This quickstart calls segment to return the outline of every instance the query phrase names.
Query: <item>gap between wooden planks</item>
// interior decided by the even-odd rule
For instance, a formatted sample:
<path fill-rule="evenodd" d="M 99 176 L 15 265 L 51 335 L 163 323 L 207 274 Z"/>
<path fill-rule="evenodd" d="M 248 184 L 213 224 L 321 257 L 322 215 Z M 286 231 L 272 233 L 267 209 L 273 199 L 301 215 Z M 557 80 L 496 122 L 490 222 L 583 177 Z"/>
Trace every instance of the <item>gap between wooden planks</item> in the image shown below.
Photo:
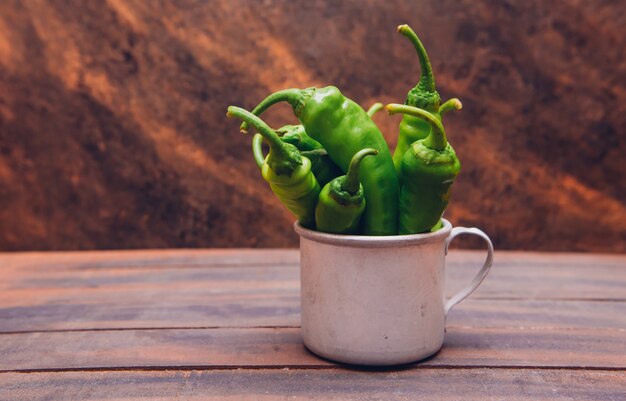
<path fill-rule="evenodd" d="M 297 267 L 298 253 L 294 250 L 176 250 L 172 251 L 143 251 L 5 254 L 0 256 L 6 267 L 0 269 L 0 333 L 43 331 L 163 328 L 253 327 L 296 327 L 299 323 L 299 271 Z M 626 329 L 626 314 L 620 312 L 626 308 L 626 257 L 611 255 L 529 254 L 514 252 L 498 253 L 492 273 L 477 292 L 453 310 L 448 320 L 449 327 L 572 328 L 603 328 Z M 447 294 L 469 280 L 484 256 L 480 251 L 455 251 L 449 257 Z"/>
<path fill-rule="evenodd" d="M 21 333 L 109 330 L 184 329 L 252 328 L 294 328 L 300 325 L 300 301 L 297 293 L 288 296 L 260 291 L 255 293 L 212 296 L 208 294 L 200 297 L 206 304 L 173 296 L 170 300 L 165 294 L 156 302 L 142 302 L 141 298 L 131 303 L 122 302 L 115 298 L 75 302 L 8 307 L 0 308 L 0 334 Z M 548 300 L 501 300 L 469 298 L 452 310 L 447 319 L 446 326 L 449 330 L 467 327 L 522 329 L 578 329 L 593 328 L 599 330 L 607 329 L 626 330 L 626 302 L 618 301 L 609 302 Z"/>
<path fill-rule="evenodd" d="M 333 363 L 315 357 L 302 346 L 299 329 L 288 328 L 284 329 L 246 329 L 182 330 L 178 329 L 127 331 L 94 331 L 49 333 L 8 334 L 0 337 L 0 371 L 107 369 L 150 367 L 196 367 L 209 368 L 267 366 L 286 367 L 308 367 L 327 366 Z M 443 349 L 434 357 L 419 364 L 422 366 L 477 367 L 527 367 L 626 369 L 626 333 L 618 330 L 521 330 L 465 328 L 447 331 Z"/>
<path fill-rule="evenodd" d="M 298 288 L 298 250 L 189 250 L 168 251 L 122 251 L 99 252 L 0 254 L 0 289 L 7 291 L 27 290 L 32 291 L 74 289 L 97 290 L 111 284 L 122 289 L 138 289 L 129 285 L 136 284 L 148 287 L 166 283 L 170 285 L 184 284 L 193 288 L 194 282 L 217 280 L 244 288 L 269 282 L 273 287 L 278 278 L 283 278 L 284 288 Z M 543 254 L 512 252 L 497 252 L 493 270 L 474 296 L 484 298 L 626 300 L 626 256 L 615 255 L 565 254 Z M 449 291 L 471 279 L 484 258 L 484 251 L 452 251 L 447 259 Z"/>

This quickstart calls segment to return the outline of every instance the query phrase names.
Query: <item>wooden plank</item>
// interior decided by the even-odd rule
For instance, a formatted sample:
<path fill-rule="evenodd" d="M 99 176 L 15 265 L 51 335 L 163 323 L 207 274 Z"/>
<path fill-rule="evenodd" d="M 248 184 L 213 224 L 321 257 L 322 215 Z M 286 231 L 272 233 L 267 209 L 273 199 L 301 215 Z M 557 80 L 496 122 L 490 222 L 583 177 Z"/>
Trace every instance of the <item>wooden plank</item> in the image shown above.
<path fill-rule="evenodd" d="M 271 277 L 287 281 L 292 288 L 298 285 L 298 254 L 296 250 L 245 250 L 241 252 L 221 250 L 209 251 L 184 251 L 139 251 L 127 252 L 101 252 L 49 254 L 4 255 L 0 256 L 5 267 L 0 268 L 0 290 L 34 290 L 48 287 L 61 288 L 89 289 L 107 284 L 128 285 L 131 279 L 134 284 L 188 280 L 199 281 L 228 280 L 258 283 L 260 277 L 266 278 Z M 552 254 L 540 254 L 513 252 L 498 252 L 492 272 L 474 295 L 479 298 L 498 299 L 522 298 L 527 299 L 593 299 L 626 300 L 626 255 Z M 452 251 L 448 258 L 448 292 L 452 292 L 470 280 L 482 262 L 484 254 L 478 251 Z"/>
<path fill-rule="evenodd" d="M 188 256 L 173 252 L 175 257 L 164 259 L 175 264 L 170 266 L 145 266 L 136 261 L 126 266 L 120 258 L 119 265 L 103 260 L 97 265 L 85 260 L 83 253 L 68 253 L 78 257 L 49 268 L 42 264 L 25 265 L 9 274 L 0 269 L 0 332 L 118 328 L 180 327 L 216 327 L 295 326 L 299 324 L 299 269 L 293 264 L 244 267 L 249 261 L 241 262 L 238 268 L 176 265 Z M 572 303 L 557 301 L 563 297 L 575 296 L 573 288 L 579 288 L 578 298 L 600 296 L 601 287 L 608 288 L 603 297 L 625 298 L 620 294 L 626 290 L 626 282 L 621 289 L 621 273 L 626 271 L 613 265 L 604 266 L 609 271 L 602 280 L 594 279 L 598 269 L 576 270 L 577 279 L 561 278 L 561 270 L 573 271 L 565 267 L 541 267 L 545 271 L 535 277 L 525 268 L 523 276 L 514 276 L 521 270 L 513 267 L 517 262 L 511 260 L 509 265 L 498 265 L 480 290 L 451 313 L 449 323 L 462 326 L 516 327 L 521 326 L 556 327 L 591 327 L 626 328 L 626 316 L 622 312 L 625 302 L 614 299 L 609 303 L 576 301 Z M 468 280 L 481 255 L 473 252 L 460 252 L 464 260 L 457 259 L 450 265 L 449 294 L 464 281 Z M 265 255 L 272 263 L 289 258 L 293 251 L 278 251 L 274 260 L 273 252 L 245 251 L 244 256 L 261 263 L 252 256 Z M 232 254 L 215 251 L 207 254 L 224 264 Z M 557 300 L 525 300 L 533 294 L 539 293 Z M 609 289 L 604 281 L 617 283 Z M 142 252 L 128 252 L 132 256 L 140 256 Z M 540 259 L 533 262 L 540 266 Z"/>
<path fill-rule="evenodd" d="M 121 269 L 117 268 L 67 272 L 62 270 L 56 274 L 9 277 L 4 283 L 4 290 L 0 291 L 0 331 L 141 327 L 276 326 L 299 324 L 299 272 L 297 268 L 266 267 L 241 269 L 225 268 L 202 269 L 192 268 L 159 270 L 136 268 Z"/>
<path fill-rule="evenodd" d="M 60 291 L 51 297 L 49 292 L 29 294 L 29 299 L 23 297 L 13 304 L 6 304 L 0 307 L 0 333 L 35 331 L 146 328 L 273 327 L 296 327 L 300 325 L 300 299 L 298 289 L 264 288 L 260 286 L 241 289 L 216 288 L 216 283 L 194 283 L 187 286 L 184 291 L 166 286 L 159 290 L 144 287 L 126 295 L 123 290 L 91 291 L 80 297 L 73 298 L 70 291 Z M 469 298 L 455 307 L 448 317 L 446 327 L 533 328 L 589 328 L 626 329 L 626 302 L 619 301 L 611 302 L 534 300 L 498 300 Z"/>
<path fill-rule="evenodd" d="M 454 307 L 447 317 L 446 324 L 449 329 L 466 327 L 489 328 L 500 328 L 575 329 L 586 328 L 626 330 L 626 302 L 557 301 L 549 300 L 506 300 L 474 299 L 470 297 Z"/>
<path fill-rule="evenodd" d="M 476 298 L 493 299 L 509 299 L 513 298 L 530 299 L 571 299 L 626 300 L 626 255 L 569 254 L 510 252 L 496 252 L 493 269 L 479 289 L 472 295 Z M 480 252 L 458 251 L 452 250 L 448 257 L 447 272 L 448 292 L 452 293 L 457 288 L 470 281 L 484 260 L 484 254 Z"/>
<path fill-rule="evenodd" d="M 203 267 L 220 266 L 274 265 L 297 265 L 299 261 L 298 251 L 294 249 L 264 249 L 235 248 L 231 249 L 179 249 L 145 250 L 76 251 L 64 252 L 28 252 L 0 253 L 0 267 L 24 269 L 43 266 L 54 269 L 70 268 L 74 270 L 79 269 L 91 269 L 115 267 L 130 267 L 134 266 L 153 267 L 199 266 Z"/>
<path fill-rule="evenodd" d="M 91 269 L 96 268 L 141 266 L 146 267 L 162 267 L 195 266 L 205 267 L 220 266 L 246 266 L 252 264 L 275 265 L 297 265 L 299 261 L 298 249 L 251 249 L 247 248 L 215 249 L 187 249 L 141 250 L 89 251 L 55 252 L 26 252 L 0 253 L 0 265 L 3 269 L 10 268 L 25 268 L 46 266 L 51 268 Z M 514 268 L 544 267 L 560 269 L 577 266 L 626 267 L 626 255 L 620 254 L 576 253 L 552 253 L 509 251 L 496 250 L 495 263 Z M 464 263 L 462 261 L 479 262 L 485 252 L 478 250 L 461 250 L 451 249 L 448 259 L 451 264 Z"/>
<path fill-rule="evenodd" d="M 225 327 L 294 326 L 299 325 L 299 269 L 289 261 L 289 255 L 298 255 L 292 251 L 261 252 L 243 251 L 239 264 L 228 267 L 214 264 L 191 266 L 177 263 L 191 263 L 186 253 L 164 251 L 168 266 L 144 266 L 151 258 L 130 259 L 129 265 L 121 258 L 115 263 L 102 259 L 97 264 L 82 253 L 67 253 L 77 257 L 48 268 L 42 259 L 34 264 L 0 271 L 0 332 L 91 329 L 177 327 Z M 516 268 L 516 259 L 509 258 L 510 266 L 501 262 L 484 283 L 484 287 L 452 312 L 449 323 L 460 326 L 577 328 L 581 327 L 626 328 L 626 316 L 622 312 L 626 301 L 619 301 L 626 288 L 626 277 L 622 288 L 621 273 L 626 271 L 605 261 L 603 280 L 594 278 L 600 269 L 573 269 L 561 266 L 542 268 L 542 273 Z M 462 251 L 451 261 L 448 293 L 469 279 L 483 255 Z M 226 263 L 238 254 L 222 251 L 202 251 L 197 254 L 214 257 L 213 262 Z M 607 288 L 601 298 L 615 297 L 610 303 L 581 301 L 565 302 L 559 299 L 600 297 L 601 288 Z M 287 262 L 283 265 L 250 266 L 251 261 Z M 562 270 L 571 273 L 577 278 L 562 277 Z M 131 256 L 139 258 L 144 252 L 127 252 Z M 532 262 L 540 267 L 542 258 Z M 94 252 L 96 259 L 102 256 L 102 252 Z M 610 289 L 604 281 L 614 283 Z M 621 258 L 605 257 L 610 261 Z M 544 300 L 536 294 L 549 298 Z"/>
<path fill-rule="evenodd" d="M 14 401 L 65 400 L 135 400 L 140 397 L 155 400 L 215 400 L 230 399 L 243 401 L 298 400 L 360 400 L 466 400 L 471 401 L 514 400 L 564 400 L 623 401 L 626 397 L 626 372 L 620 371 L 547 370 L 531 369 L 518 370 L 477 368 L 461 369 L 435 369 L 423 368 L 388 371 L 360 371 L 340 369 L 300 370 L 289 369 L 279 370 L 154 371 L 71 372 L 13 373 L 0 374 L 0 386 L 6 399 Z"/>
<path fill-rule="evenodd" d="M 211 249 L 130 250 L 96 251 L 46 252 L 26 252 L 0 253 L 0 265 L 3 269 L 36 267 L 58 268 L 85 269 L 140 266 L 145 267 L 162 267 L 193 266 L 208 267 L 217 266 L 280 265 L 297 265 L 299 261 L 298 249 L 252 249 L 248 248 L 218 249 Z M 559 270 L 578 266 L 610 268 L 615 267 L 621 268 L 626 266 L 626 254 L 572 253 L 553 253 L 508 251 L 496 250 L 495 264 L 515 268 L 555 268 Z M 448 260 L 452 265 L 466 262 L 477 263 L 483 258 L 485 252 L 478 250 L 461 250 L 451 249 Z"/>
<path fill-rule="evenodd" d="M 219 282 L 197 282 L 179 284 L 147 285 L 131 290 L 125 287 L 100 287 L 87 291 L 75 291 L 71 289 L 62 289 L 35 291 L 8 291 L 0 296 L 4 300 L 0 309 L 0 332 L 121 328 L 191 327 L 246 327 L 269 326 L 299 326 L 300 301 L 298 288 L 284 288 L 284 282 L 261 281 L 264 285 L 241 287 Z M 510 327 L 528 326 L 533 327 L 574 328 L 587 327 L 610 328 L 626 328 L 625 302 L 490 300 L 469 298 L 451 312 L 448 321 L 449 326 Z"/>
<path fill-rule="evenodd" d="M 265 367 L 313 367 L 328 366 L 330 362 L 317 358 L 305 350 L 301 342 L 300 330 L 291 328 L 279 329 L 204 329 L 186 330 L 182 329 L 90 331 L 6 334 L 0 336 L 0 371 L 51 369 L 122 368 L 155 367 Z M 443 350 L 435 357 L 423 362 L 424 366 L 515 367 L 529 367 L 626 368 L 626 331 L 585 329 L 577 330 L 507 329 L 464 329 L 448 329 Z"/>

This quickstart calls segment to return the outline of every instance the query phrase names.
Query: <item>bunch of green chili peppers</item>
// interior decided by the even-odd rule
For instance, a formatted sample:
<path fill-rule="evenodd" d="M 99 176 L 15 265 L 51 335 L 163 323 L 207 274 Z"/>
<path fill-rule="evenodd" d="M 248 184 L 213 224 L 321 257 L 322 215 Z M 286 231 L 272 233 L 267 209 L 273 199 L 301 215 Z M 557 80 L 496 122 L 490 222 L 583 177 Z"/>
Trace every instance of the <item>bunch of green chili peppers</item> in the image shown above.
<path fill-rule="evenodd" d="M 384 106 L 377 102 L 367 111 L 332 86 L 320 88 L 288 89 L 270 94 L 251 111 L 233 106 L 228 107 L 227 116 L 242 120 L 241 131 L 246 132 L 251 125 L 258 133 L 253 137 L 252 152 L 264 178 L 274 193 L 304 227 L 335 234 L 372 235 L 376 236 L 413 234 L 433 231 L 441 228 L 441 218 L 448 204 L 452 185 L 460 170 L 460 164 L 453 147 L 448 143 L 441 116 L 448 111 L 461 108 L 461 102 L 454 98 L 443 103 L 435 87 L 435 79 L 426 50 L 413 30 L 407 25 L 400 25 L 397 31 L 409 40 L 416 50 L 421 70 L 421 76 L 416 86 L 409 91 L 404 104 L 390 104 L 384 107 L 391 114 L 402 114 L 397 144 L 393 156 L 381 132 L 371 117 Z M 259 116 L 273 105 L 282 102 L 289 103 L 300 125 L 287 125 L 275 130 L 268 126 Z M 270 150 L 266 156 L 263 151 L 264 141 Z"/>

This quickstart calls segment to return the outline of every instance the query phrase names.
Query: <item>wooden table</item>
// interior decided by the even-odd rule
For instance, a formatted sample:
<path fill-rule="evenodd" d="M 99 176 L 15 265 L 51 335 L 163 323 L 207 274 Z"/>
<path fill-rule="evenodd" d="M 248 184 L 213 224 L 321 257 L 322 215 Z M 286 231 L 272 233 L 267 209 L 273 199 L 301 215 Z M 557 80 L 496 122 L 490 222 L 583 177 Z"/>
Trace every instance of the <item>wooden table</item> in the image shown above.
<path fill-rule="evenodd" d="M 495 266 L 481 288 L 449 314 L 445 346 L 437 355 L 421 363 L 398 369 L 364 370 L 338 365 L 315 357 L 302 346 L 299 330 L 299 282 L 298 253 L 294 250 L 179 250 L 171 251 L 146 251 L 0 254 L 0 400 L 128 400 L 137 398 L 190 400 L 203 399 L 264 400 L 284 399 L 415 400 L 626 400 L 626 256 L 497 252 Z M 449 293 L 470 279 L 484 257 L 482 252 L 452 251 L 448 258 Z"/>

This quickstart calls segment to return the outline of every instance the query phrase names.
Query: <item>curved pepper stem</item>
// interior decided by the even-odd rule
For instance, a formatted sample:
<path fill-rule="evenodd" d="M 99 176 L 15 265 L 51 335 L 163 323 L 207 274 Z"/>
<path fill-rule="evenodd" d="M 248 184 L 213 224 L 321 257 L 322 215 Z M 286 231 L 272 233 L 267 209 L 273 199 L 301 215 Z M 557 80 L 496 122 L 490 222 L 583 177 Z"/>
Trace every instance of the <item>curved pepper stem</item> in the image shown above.
<path fill-rule="evenodd" d="M 360 186 L 360 165 L 363 158 L 369 155 L 378 155 L 379 152 L 375 149 L 371 148 L 367 148 L 361 150 L 354 154 L 350 162 L 345 178 L 342 183 L 341 188 L 345 191 L 352 195 L 356 194 L 359 190 Z"/>
<path fill-rule="evenodd" d="M 422 140 L 426 147 L 439 151 L 444 151 L 447 145 L 447 141 L 444 128 L 441 122 L 431 113 L 422 109 L 410 106 L 398 104 L 390 104 L 384 107 L 390 115 L 397 114 L 408 114 L 423 119 L 431 125 L 432 129 L 428 137 Z"/>
<path fill-rule="evenodd" d="M 421 70 L 421 74 L 420 79 L 416 87 L 424 91 L 431 92 L 436 92 L 434 75 L 433 73 L 431 64 L 426 50 L 414 31 L 408 25 L 404 24 L 397 27 L 398 32 L 409 39 L 413 45 L 417 53 L 419 59 Z"/>
<path fill-rule="evenodd" d="M 269 95 L 263 100 L 250 112 L 256 116 L 261 114 L 270 107 L 275 104 L 283 101 L 287 102 L 294 107 L 297 105 L 298 99 L 301 94 L 301 90 L 296 88 L 292 88 L 275 92 Z M 248 125 L 249 125 L 247 121 L 244 121 L 239 128 L 242 133 L 247 133 Z"/>
<path fill-rule="evenodd" d="M 440 115 L 442 115 L 447 112 L 453 110 L 461 110 L 462 108 L 462 104 L 460 100 L 456 98 L 453 98 L 448 100 L 442 104 L 441 105 L 438 111 Z"/>
<path fill-rule="evenodd" d="M 263 136 L 258 133 L 254 135 L 252 142 L 252 146 L 253 156 L 259 168 L 261 168 L 265 160 L 265 156 L 263 154 L 262 150 Z"/>
<path fill-rule="evenodd" d="M 278 174 L 285 174 L 289 175 L 297 166 L 302 164 L 300 155 L 295 147 L 287 144 L 282 141 L 275 131 L 270 128 L 265 122 L 258 117 L 244 109 L 233 106 L 228 106 L 227 117 L 231 118 L 236 117 L 249 124 L 253 125 L 268 143 L 270 148 L 270 153 L 267 162 L 274 171 Z"/>
<path fill-rule="evenodd" d="M 371 117 L 377 113 L 378 111 L 382 110 L 384 106 L 382 103 L 378 102 L 373 104 L 372 104 L 368 110 L 367 111 L 368 116 Z"/>

